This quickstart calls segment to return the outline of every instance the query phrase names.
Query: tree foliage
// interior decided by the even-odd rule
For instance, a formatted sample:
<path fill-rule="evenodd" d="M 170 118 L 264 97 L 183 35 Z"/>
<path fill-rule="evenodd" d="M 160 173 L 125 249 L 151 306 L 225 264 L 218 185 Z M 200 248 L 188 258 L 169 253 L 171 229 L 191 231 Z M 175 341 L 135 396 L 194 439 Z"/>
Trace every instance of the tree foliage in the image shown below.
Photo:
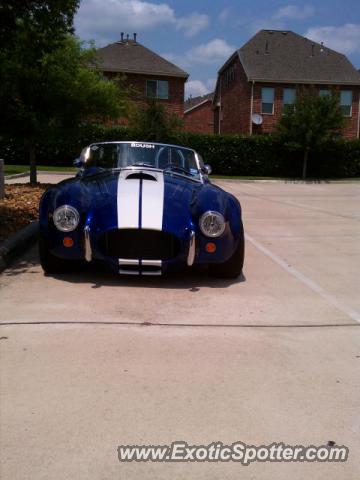
<path fill-rule="evenodd" d="M 15 31 L 11 32 L 0 54 L 0 86 L 1 136 L 23 137 L 30 160 L 31 182 L 36 182 L 36 151 L 42 143 L 52 135 L 72 135 L 83 120 L 104 121 L 124 115 L 127 107 L 127 93 L 120 81 L 106 81 L 96 69 L 88 66 L 94 63 L 95 48 L 86 47 L 71 34 L 73 16 L 79 2 L 72 0 L 42 1 L 4 2 L 7 17 Z M 6 36 L 6 26 L 2 22 L 0 28 L 0 36 Z M 10 4 L 15 5 L 12 10 Z"/>
<path fill-rule="evenodd" d="M 137 138 L 146 141 L 165 142 L 171 140 L 181 128 L 183 124 L 182 120 L 175 114 L 170 112 L 166 107 L 154 99 L 149 99 L 143 107 L 134 108 L 130 116 L 129 128 Z"/>
<path fill-rule="evenodd" d="M 306 90 L 302 92 L 297 98 L 294 105 L 286 107 L 278 126 L 282 139 L 289 145 L 303 150 L 303 169 L 302 176 L 306 179 L 308 157 L 310 152 L 319 148 L 330 141 L 339 136 L 344 125 L 344 120 L 337 96 L 320 96 L 314 92 Z"/>

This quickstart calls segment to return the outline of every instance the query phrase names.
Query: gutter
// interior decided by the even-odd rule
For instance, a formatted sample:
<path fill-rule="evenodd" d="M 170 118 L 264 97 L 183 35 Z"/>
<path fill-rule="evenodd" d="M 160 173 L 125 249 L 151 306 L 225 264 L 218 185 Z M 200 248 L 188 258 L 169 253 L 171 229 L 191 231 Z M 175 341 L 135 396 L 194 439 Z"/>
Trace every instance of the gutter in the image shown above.
<path fill-rule="evenodd" d="M 296 84 L 322 85 L 329 85 L 350 86 L 360 86 L 360 82 L 352 81 L 341 81 L 317 80 L 313 80 L 291 79 L 281 79 L 259 78 L 249 78 L 250 81 L 254 81 L 262 83 L 274 83 L 281 84 L 285 83 Z"/>

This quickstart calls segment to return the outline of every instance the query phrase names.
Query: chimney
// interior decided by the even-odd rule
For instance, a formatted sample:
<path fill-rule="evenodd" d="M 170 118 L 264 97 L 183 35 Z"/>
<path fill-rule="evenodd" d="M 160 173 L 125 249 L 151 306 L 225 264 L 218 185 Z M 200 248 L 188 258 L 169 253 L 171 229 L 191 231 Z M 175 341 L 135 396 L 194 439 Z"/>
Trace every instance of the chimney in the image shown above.
<path fill-rule="evenodd" d="M 137 41 L 137 33 L 135 31 L 134 35 L 133 33 L 134 39 L 135 44 Z"/>
<path fill-rule="evenodd" d="M 123 42 L 124 38 L 124 32 L 121 32 L 121 42 Z"/>

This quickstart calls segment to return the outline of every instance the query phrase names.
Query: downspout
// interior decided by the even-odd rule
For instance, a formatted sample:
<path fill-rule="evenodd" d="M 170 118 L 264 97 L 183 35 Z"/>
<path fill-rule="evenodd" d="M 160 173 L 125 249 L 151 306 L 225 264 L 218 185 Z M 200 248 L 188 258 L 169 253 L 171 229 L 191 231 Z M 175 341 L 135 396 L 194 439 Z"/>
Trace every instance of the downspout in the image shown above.
<path fill-rule="evenodd" d="M 253 107 L 253 103 L 254 87 L 255 82 L 253 81 L 252 80 L 251 92 L 251 96 L 250 113 L 250 135 L 252 135 L 253 128 L 252 125 Z"/>

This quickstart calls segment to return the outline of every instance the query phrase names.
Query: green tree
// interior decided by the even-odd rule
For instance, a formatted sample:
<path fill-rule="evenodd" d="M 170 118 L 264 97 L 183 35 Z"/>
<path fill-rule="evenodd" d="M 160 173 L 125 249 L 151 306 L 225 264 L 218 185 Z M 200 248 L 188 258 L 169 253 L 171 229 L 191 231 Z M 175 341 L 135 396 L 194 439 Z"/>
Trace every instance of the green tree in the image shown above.
<path fill-rule="evenodd" d="M 96 69 L 88 67 L 95 62 L 95 51 L 93 47 L 87 48 L 70 33 L 74 14 L 78 1 L 51 0 L 42 2 L 22 2 L 30 8 L 21 8 L 21 2 L 13 2 L 17 12 L 7 11 L 15 26 L 15 33 L 11 35 L 0 53 L 0 115 L 1 136 L 23 138 L 29 158 L 31 183 L 36 183 L 36 151 L 43 141 L 53 135 L 72 135 L 83 121 L 104 121 L 125 115 L 127 105 L 127 91 L 114 81 L 106 81 Z M 0 23 L 0 36 L 5 34 L 6 28 Z M 4 2 L 7 6 L 12 2 Z"/>
<path fill-rule="evenodd" d="M 278 125 L 279 131 L 285 142 L 303 151 L 303 159 L 302 178 L 305 179 L 307 174 L 308 158 L 311 151 L 320 147 L 330 140 L 335 138 L 340 134 L 344 124 L 344 118 L 336 95 L 330 96 L 320 96 L 312 91 L 303 91 L 298 96 L 294 105 L 286 107 L 284 113 Z"/>
<path fill-rule="evenodd" d="M 143 107 L 134 108 L 130 116 L 129 127 L 132 132 L 139 140 L 163 142 L 170 141 L 183 126 L 183 122 L 176 114 L 169 112 L 166 106 L 153 99 L 149 99 Z"/>
<path fill-rule="evenodd" d="M 2 113 L 2 131 L 13 137 L 20 137 L 24 139 L 30 162 L 30 183 L 36 183 L 36 149 L 45 139 L 55 135 L 74 135 L 78 126 L 84 121 L 101 122 L 120 117 L 126 114 L 128 104 L 126 89 L 120 87 L 116 81 L 108 81 L 103 78 L 97 69 L 88 67 L 94 61 L 95 49 L 91 48 L 84 49 L 81 43 L 73 36 L 68 36 L 58 43 L 57 49 L 43 55 L 41 62 L 32 68 L 29 66 L 25 71 L 19 72 L 19 62 L 10 60 L 6 65 L 7 83 L 6 94 L 0 96 L 0 106 Z"/>

